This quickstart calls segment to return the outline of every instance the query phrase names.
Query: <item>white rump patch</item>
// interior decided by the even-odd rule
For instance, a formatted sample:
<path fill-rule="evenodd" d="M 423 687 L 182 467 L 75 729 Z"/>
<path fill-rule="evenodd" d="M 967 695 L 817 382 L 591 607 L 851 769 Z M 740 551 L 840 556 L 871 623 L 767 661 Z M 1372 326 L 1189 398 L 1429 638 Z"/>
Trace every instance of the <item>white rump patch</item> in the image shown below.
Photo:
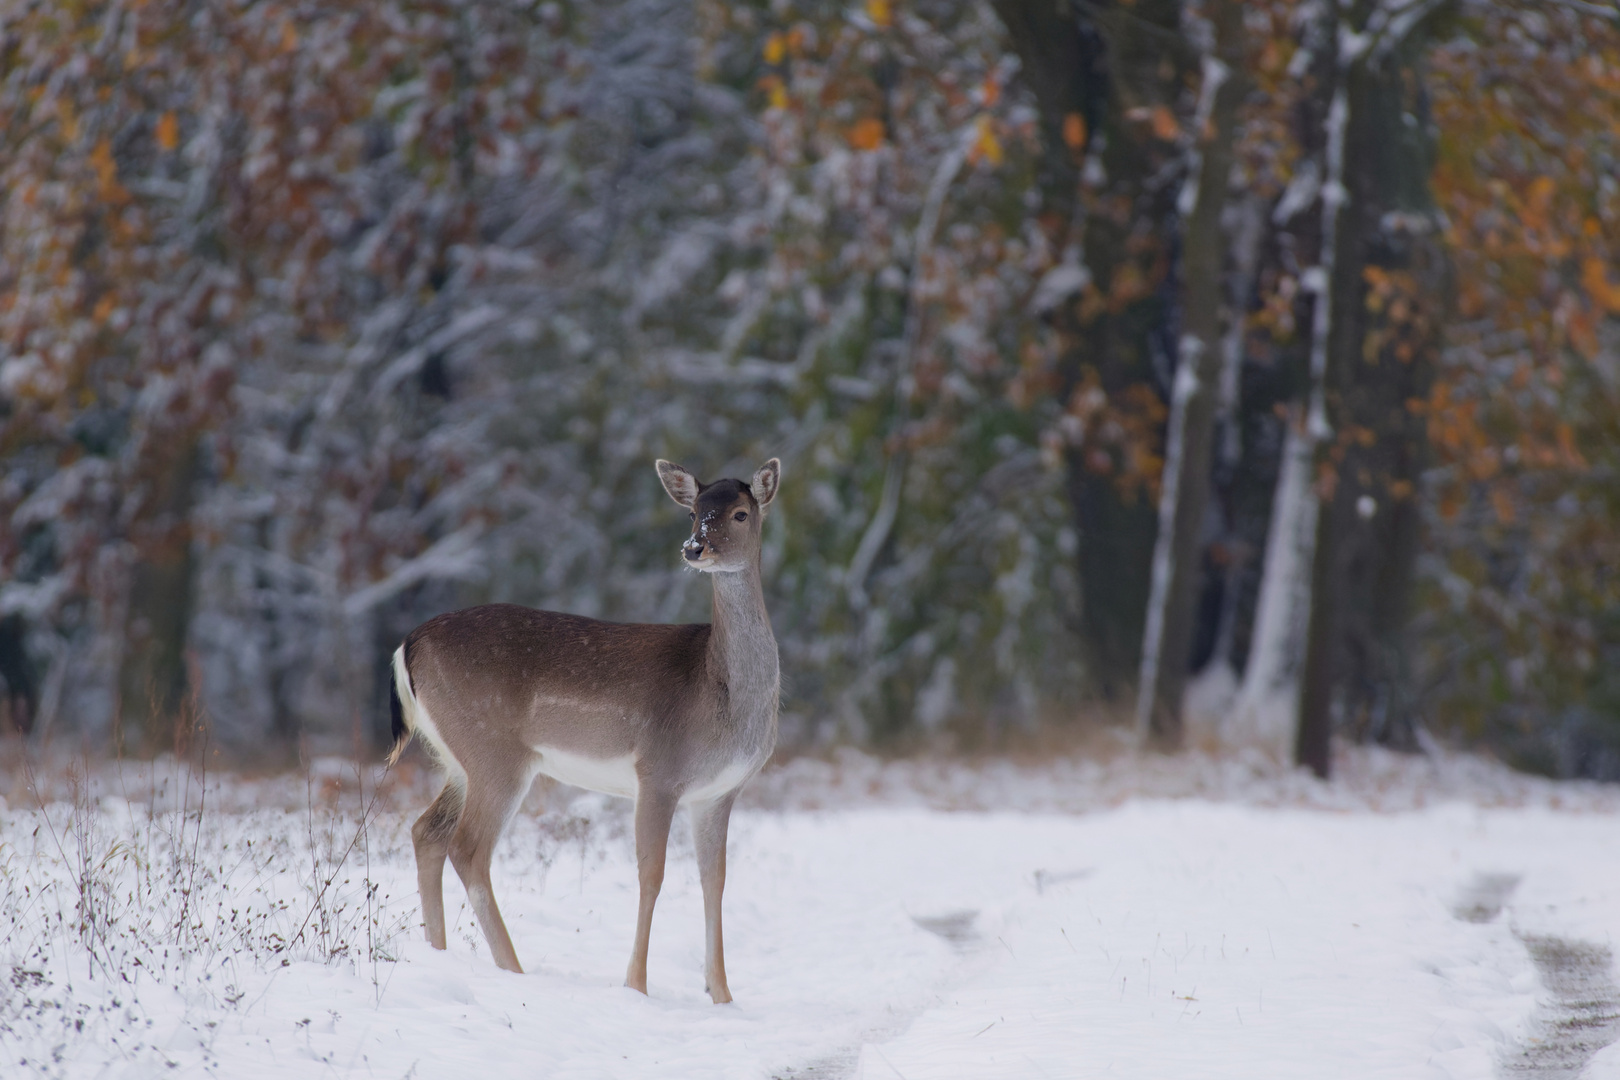
<path fill-rule="evenodd" d="M 433 757 L 444 770 L 450 783 L 465 791 L 467 778 L 465 770 L 446 745 L 429 712 L 412 691 L 410 677 L 404 656 L 404 645 L 395 651 L 393 665 L 397 692 L 400 696 L 403 716 L 408 729 L 426 743 Z"/>

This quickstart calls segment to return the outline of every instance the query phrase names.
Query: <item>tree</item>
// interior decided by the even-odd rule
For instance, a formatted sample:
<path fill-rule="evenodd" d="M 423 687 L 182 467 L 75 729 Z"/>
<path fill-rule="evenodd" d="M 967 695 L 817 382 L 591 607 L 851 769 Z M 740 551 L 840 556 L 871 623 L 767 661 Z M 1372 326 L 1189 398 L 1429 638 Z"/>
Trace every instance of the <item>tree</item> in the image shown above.
<path fill-rule="evenodd" d="M 1620 102 L 1620 28 L 1612 14 L 1577 5 L 1465 3 L 1432 52 L 1434 112 L 1440 135 L 1434 184 L 1456 266 L 1457 304 L 1432 388 L 1420 404 L 1435 457 L 1422 500 L 1428 539 L 1420 563 L 1421 604 L 1416 668 L 1426 710 L 1439 729 L 1493 745 L 1513 762 L 1555 775 L 1620 776 L 1620 700 L 1612 675 L 1620 642 L 1616 588 L 1616 417 L 1620 415 L 1615 368 L 1620 307 L 1620 210 L 1614 178 L 1620 154 L 1612 119 Z"/>
<path fill-rule="evenodd" d="M 1166 441 L 1165 466 L 1159 494 L 1159 514 L 1138 692 L 1137 724 L 1144 737 L 1163 748 L 1178 749 L 1182 738 L 1182 703 L 1191 657 L 1195 606 L 1199 593 L 1213 459 L 1213 444 L 1223 358 L 1219 353 L 1224 323 L 1242 316 L 1227 309 L 1223 278 L 1225 269 L 1223 225 L 1232 170 L 1240 103 L 1247 89 L 1243 9 L 1239 3 L 1213 2 L 1207 14 L 1214 26 L 1214 47 L 1204 60 L 1203 82 L 1191 140 L 1196 150 L 1185 182 L 1187 195 L 1179 209 L 1184 225 L 1179 273 L 1181 284 L 1181 324 Z"/>

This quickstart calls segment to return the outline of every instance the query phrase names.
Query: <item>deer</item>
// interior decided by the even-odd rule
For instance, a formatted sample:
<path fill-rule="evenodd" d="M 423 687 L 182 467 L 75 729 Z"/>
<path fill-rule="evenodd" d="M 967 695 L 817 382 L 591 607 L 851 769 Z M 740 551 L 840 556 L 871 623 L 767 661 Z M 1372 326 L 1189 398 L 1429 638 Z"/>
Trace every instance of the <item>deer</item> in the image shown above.
<path fill-rule="evenodd" d="M 393 654 L 393 766 L 414 734 L 419 735 L 446 776 L 443 789 L 412 829 L 424 929 L 433 949 L 447 948 L 441 878 L 448 855 L 497 966 L 514 973 L 523 972 L 490 886 L 495 843 L 539 773 L 589 790 L 632 798 L 640 906 L 625 985 L 646 995 L 651 918 L 664 876 L 668 835 L 677 807 L 689 809 L 702 890 L 705 921 L 705 989 L 716 1005 L 732 1001 L 724 965 L 721 910 L 729 818 L 737 794 L 774 752 L 778 729 L 779 655 L 762 591 L 761 548 L 763 519 L 780 486 L 780 461 L 772 457 L 746 482 L 725 478 L 704 485 L 684 467 L 659 458 L 655 464 L 664 489 L 693 521 L 681 552 L 685 566 L 710 575 L 714 600 L 709 624 L 623 624 L 509 604 L 488 604 L 436 616 L 411 631 Z"/>

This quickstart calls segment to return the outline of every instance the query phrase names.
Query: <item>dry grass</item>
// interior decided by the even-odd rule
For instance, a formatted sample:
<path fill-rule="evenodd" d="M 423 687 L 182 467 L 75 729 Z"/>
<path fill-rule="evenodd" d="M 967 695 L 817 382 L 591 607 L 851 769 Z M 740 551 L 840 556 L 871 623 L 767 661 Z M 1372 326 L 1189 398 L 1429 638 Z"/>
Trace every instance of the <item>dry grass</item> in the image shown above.
<path fill-rule="evenodd" d="M 334 802 L 318 775 L 304 775 L 304 808 L 226 809 L 215 804 L 241 799 L 232 778 L 212 777 L 193 764 L 169 759 L 153 763 L 19 762 L 22 785 L 9 784 L 0 818 L 0 919 L 6 933 L 0 963 L 11 988 L 0 1005 L 0 1038 L 7 1062 L 37 1075 L 66 1075 L 80 1045 L 118 1046 L 128 1063 L 176 1064 L 152 1033 L 154 1012 L 171 1015 L 178 997 L 206 1064 L 213 1032 L 224 1017 L 244 1005 L 246 975 L 301 960 L 347 964 L 368 977 L 380 998 L 398 937 L 414 912 L 413 899 L 385 896 L 373 876 L 373 862 L 400 857 L 397 823 L 391 817 L 379 834 L 379 797 L 363 766 L 353 769 L 353 801 Z"/>

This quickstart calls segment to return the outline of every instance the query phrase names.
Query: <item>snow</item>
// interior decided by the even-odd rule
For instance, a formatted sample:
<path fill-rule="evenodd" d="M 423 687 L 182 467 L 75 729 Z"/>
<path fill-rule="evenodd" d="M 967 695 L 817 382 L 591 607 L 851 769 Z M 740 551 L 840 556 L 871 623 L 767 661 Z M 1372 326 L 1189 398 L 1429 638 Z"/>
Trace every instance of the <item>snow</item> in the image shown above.
<path fill-rule="evenodd" d="M 1443 753 L 1425 760 L 1341 747 L 1341 779 L 1328 785 L 1253 758 L 1095 751 L 1088 758 L 880 761 L 853 752 L 768 769 L 733 818 L 725 912 L 728 971 L 736 1005 L 713 1007 L 702 990 L 702 896 L 685 824 L 680 821 L 654 923 L 647 998 L 621 987 L 637 905 L 628 802 L 554 789 L 512 821 L 497 857 L 494 888 L 527 974 L 514 977 L 491 964 L 453 873 L 445 875 L 450 948 L 439 954 L 420 941 L 408 826 L 433 789 L 408 763 L 388 781 L 363 832 L 352 764 L 316 762 L 310 781 L 211 778 L 206 813 L 185 820 L 151 776 L 101 773 L 74 798 L 61 779 L 37 782 L 46 811 L 14 780 L 0 805 L 0 854 L 12 996 L 0 1011 L 0 1051 L 26 1075 L 406 1076 L 689 1077 L 1488 1077 L 1526 1036 L 1543 989 L 1519 933 L 1611 945 L 1620 934 L 1620 789 L 1522 778 L 1484 760 Z M 123 934 L 86 949 L 73 929 L 78 882 L 151 886 L 172 866 L 193 872 L 136 907 L 108 907 L 107 928 Z M 1481 875 L 1518 875 L 1501 916 L 1473 923 L 1454 914 Z M 164 944 L 182 891 L 199 927 L 187 949 Z M 1584 1076 L 1620 1076 L 1613 1046 L 1595 1057 Z M 232 948 L 219 927 L 255 920 Z M 76 829 L 94 840 L 80 859 Z M 122 964 L 104 973 L 92 953 Z"/>

